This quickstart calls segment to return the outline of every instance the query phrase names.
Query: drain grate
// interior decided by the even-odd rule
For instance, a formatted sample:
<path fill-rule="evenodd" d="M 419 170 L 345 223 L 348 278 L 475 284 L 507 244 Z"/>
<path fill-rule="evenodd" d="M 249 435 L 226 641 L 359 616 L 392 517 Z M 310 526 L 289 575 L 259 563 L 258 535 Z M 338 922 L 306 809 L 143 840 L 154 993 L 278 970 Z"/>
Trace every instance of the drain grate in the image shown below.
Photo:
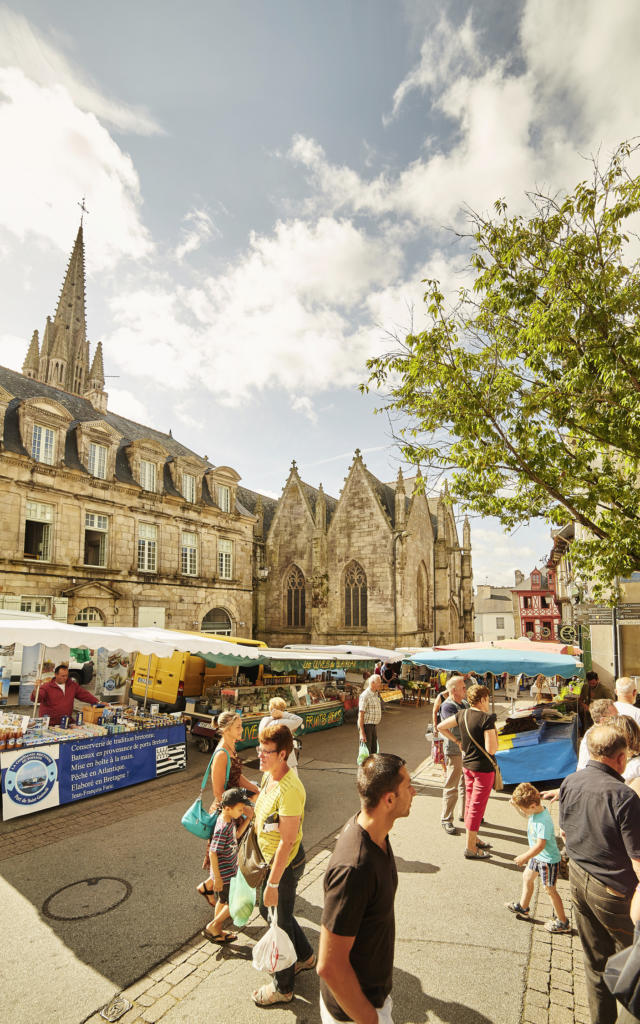
<path fill-rule="evenodd" d="M 121 1016 L 131 1008 L 133 1004 L 121 996 L 117 996 L 108 1004 L 100 1010 L 100 1014 L 106 1021 L 113 1022 L 117 1021 Z"/>
<path fill-rule="evenodd" d="M 50 895 L 43 904 L 42 913 L 51 920 L 66 921 L 84 920 L 107 913 L 122 904 L 132 894 L 132 887 L 128 881 L 117 877 L 103 876 L 80 880 L 65 886 Z"/>

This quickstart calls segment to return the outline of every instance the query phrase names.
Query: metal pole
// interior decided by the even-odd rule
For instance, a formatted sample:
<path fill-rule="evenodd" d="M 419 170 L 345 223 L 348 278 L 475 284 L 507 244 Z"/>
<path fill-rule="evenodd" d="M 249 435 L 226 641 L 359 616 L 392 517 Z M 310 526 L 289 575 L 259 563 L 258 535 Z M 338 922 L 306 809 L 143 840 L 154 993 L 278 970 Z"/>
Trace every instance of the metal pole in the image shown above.
<path fill-rule="evenodd" d="M 146 711 L 146 695 L 148 692 L 148 677 L 150 677 L 152 673 L 152 661 L 153 653 L 148 656 L 148 661 L 146 664 L 146 681 L 144 684 L 144 702 L 142 706 L 142 711 Z"/>
<path fill-rule="evenodd" d="M 617 610 L 617 606 L 612 607 L 612 632 L 613 654 L 613 666 L 614 680 L 618 678 L 620 673 L 619 668 L 620 653 L 619 650 L 619 632 Z"/>
<path fill-rule="evenodd" d="M 39 644 L 40 652 L 39 663 L 36 682 L 36 695 L 34 705 L 34 710 L 33 717 L 36 718 L 39 699 L 39 695 L 41 684 L 41 676 L 44 657 L 44 644 Z"/>

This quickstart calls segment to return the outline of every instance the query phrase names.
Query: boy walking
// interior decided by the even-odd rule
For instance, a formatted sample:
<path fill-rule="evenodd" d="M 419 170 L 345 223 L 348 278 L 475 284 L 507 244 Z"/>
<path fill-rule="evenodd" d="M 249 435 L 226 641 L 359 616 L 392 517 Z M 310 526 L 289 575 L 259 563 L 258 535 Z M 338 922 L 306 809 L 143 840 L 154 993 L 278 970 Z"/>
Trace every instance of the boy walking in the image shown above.
<path fill-rule="evenodd" d="M 238 839 L 245 831 L 253 816 L 252 795 L 244 788 L 231 788 L 222 795 L 220 812 L 209 844 L 210 878 L 201 883 L 196 889 L 215 907 L 214 919 L 204 928 L 202 934 L 212 942 L 222 944 L 236 941 L 237 933 L 223 931 L 222 925 L 229 915 L 229 891 L 231 879 L 235 876 L 238 870 Z"/>
<path fill-rule="evenodd" d="M 549 811 L 542 806 L 540 792 L 529 783 L 522 783 L 516 787 L 510 802 L 522 815 L 528 818 L 527 829 L 528 840 L 530 845 L 527 851 L 515 858 L 515 864 L 524 867 L 521 901 L 505 903 L 506 908 L 520 917 L 527 917 L 537 875 L 539 875 L 543 886 L 553 905 L 554 917 L 546 925 L 546 930 L 552 933 L 571 933 L 571 927 L 563 906 L 562 900 L 556 888 L 561 856 L 556 842 L 553 822 Z"/>

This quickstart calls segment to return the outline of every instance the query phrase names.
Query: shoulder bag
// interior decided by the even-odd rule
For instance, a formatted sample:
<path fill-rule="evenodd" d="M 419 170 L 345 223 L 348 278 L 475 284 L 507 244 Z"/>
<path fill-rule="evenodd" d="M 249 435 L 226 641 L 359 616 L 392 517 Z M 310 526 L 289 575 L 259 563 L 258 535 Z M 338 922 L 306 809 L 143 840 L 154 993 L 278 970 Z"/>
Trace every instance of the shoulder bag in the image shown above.
<path fill-rule="evenodd" d="M 218 750 L 215 750 L 203 777 L 200 794 L 181 819 L 181 824 L 190 832 L 200 838 L 209 840 L 212 834 L 219 814 L 218 810 L 211 814 L 203 807 L 202 799 L 204 794 L 212 764 Z M 227 765 L 225 781 L 225 790 L 229 778 L 231 763 L 229 752 L 225 750 L 227 758 Z"/>
<path fill-rule="evenodd" d="M 492 789 L 496 792 L 501 792 L 504 787 L 501 770 L 497 762 L 488 752 L 485 748 L 478 743 L 470 733 L 467 723 L 467 719 L 468 709 L 463 716 L 463 720 L 466 731 L 469 738 L 474 744 L 489 761 L 492 764 L 495 775 Z"/>
<path fill-rule="evenodd" d="M 238 868 L 251 888 L 256 889 L 260 886 L 266 877 L 270 866 L 265 860 L 259 846 L 254 819 L 239 840 L 238 845 Z M 266 774 L 262 781 L 261 788 L 266 786 Z"/>

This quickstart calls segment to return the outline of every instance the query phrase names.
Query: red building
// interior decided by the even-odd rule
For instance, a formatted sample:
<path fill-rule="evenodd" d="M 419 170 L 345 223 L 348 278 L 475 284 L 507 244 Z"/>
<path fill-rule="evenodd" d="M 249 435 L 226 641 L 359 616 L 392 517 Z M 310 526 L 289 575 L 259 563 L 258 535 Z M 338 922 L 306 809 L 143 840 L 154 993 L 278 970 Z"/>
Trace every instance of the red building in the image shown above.
<path fill-rule="evenodd" d="M 547 568 L 544 570 L 534 569 L 526 580 L 520 571 L 516 571 L 516 586 L 512 592 L 514 609 L 514 623 L 517 634 L 538 641 L 545 640 L 559 642 L 558 632 L 561 624 L 561 611 L 556 599 L 556 578 L 554 569 Z"/>

